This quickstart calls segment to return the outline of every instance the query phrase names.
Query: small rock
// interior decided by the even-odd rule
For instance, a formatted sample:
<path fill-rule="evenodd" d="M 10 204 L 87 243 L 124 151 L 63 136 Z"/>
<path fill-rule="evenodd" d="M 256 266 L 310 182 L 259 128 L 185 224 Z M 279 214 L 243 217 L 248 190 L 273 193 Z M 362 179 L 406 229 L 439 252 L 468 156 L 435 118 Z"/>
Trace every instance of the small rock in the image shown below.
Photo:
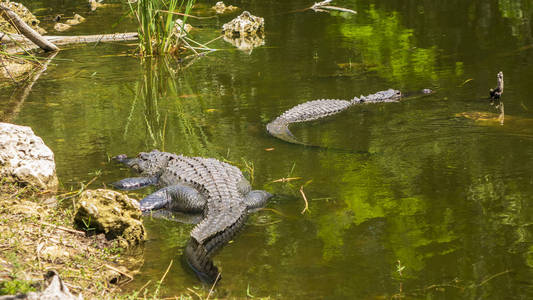
<path fill-rule="evenodd" d="M 180 38 L 187 35 L 193 27 L 189 24 L 187 24 L 183 25 L 183 21 L 181 19 L 177 19 L 174 25 L 174 27 L 172 33 L 174 35 L 178 38 Z M 185 33 L 182 32 L 185 31 Z"/>
<path fill-rule="evenodd" d="M 138 244 L 144 239 L 145 231 L 141 219 L 142 214 L 139 208 L 137 201 L 119 192 L 103 189 L 96 190 L 87 190 L 83 192 L 77 202 L 75 221 L 81 228 L 88 231 L 93 230 L 98 233 L 103 232 L 108 239 L 113 239 L 118 238 L 120 246 L 124 248 Z"/>
<path fill-rule="evenodd" d="M 222 1 L 219 1 L 211 8 L 215 10 L 217 14 L 221 14 L 229 12 L 231 12 L 238 9 L 239 8 L 231 5 L 226 6 Z"/>
<path fill-rule="evenodd" d="M 35 135 L 30 127 L 16 125 L 5 123 L 0 123 L 0 175 L 3 176 L 11 177 L 20 182 L 32 185 L 40 189 L 47 190 L 56 191 L 58 187 L 58 183 L 53 152 L 46 146 L 41 138 Z"/>
<path fill-rule="evenodd" d="M 75 14 L 72 19 L 67 20 L 65 23 L 69 25 L 77 25 L 85 21 L 85 18 L 79 15 L 80 14 Z"/>
<path fill-rule="evenodd" d="M 67 259 L 70 255 L 70 253 L 64 249 L 56 245 L 51 245 L 41 250 L 40 255 L 43 258 L 49 261 L 53 262 L 62 261 L 63 259 Z"/>
<path fill-rule="evenodd" d="M 105 6 L 104 5 L 104 4 L 95 0 L 89 0 L 89 6 L 91 10 L 91 11 L 95 11 L 97 8 Z"/>
<path fill-rule="evenodd" d="M 263 33 L 264 25 L 264 20 L 265 19 L 251 15 L 248 11 L 244 11 L 241 15 L 229 22 L 223 25 L 224 40 L 230 43 L 239 49 L 246 52 L 251 53 L 254 47 L 264 45 L 264 37 Z"/>
<path fill-rule="evenodd" d="M 67 30 L 71 28 L 71 26 L 67 24 L 61 23 L 56 23 L 54 26 L 54 30 L 61 32 Z"/>
<path fill-rule="evenodd" d="M 252 16 L 248 11 L 244 11 L 242 14 L 231 21 L 223 25 L 223 32 L 225 36 L 230 37 L 239 37 L 257 34 L 262 34 L 264 27 L 264 19 L 260 17 Z"/>

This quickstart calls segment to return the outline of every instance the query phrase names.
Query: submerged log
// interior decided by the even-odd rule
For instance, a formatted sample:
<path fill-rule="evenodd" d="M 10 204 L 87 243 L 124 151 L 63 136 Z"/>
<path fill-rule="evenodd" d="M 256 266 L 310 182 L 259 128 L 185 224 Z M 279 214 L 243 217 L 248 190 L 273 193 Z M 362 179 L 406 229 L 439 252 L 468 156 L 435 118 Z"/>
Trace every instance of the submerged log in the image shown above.
<path fill-rule="evenodd" d="M 333 1 L 331 0 L 324 0 L 326 1 L 317 2 L 314 5 L 307 9 L 310 9 L 315 11 L 319 11 L 334 10 L 353 14 L 357 14 L 357 12 L 353 10 L 345 8 L 328 5 Z"/>
<path fill-rule="evenodd" d="M 44 36 L 45 39 L 57 45 L 61 45 L 81 43 L 109 42 L 112 41 L 126 41 L 138 39 L 138 32 L 128 32 L 126 33 L 119 33 L 107 34 L 93 35 L 71 36 Z M 33 50 L 38 47 L 32 45 L 29 40 L 22 35 L 14 34 L 0 33 L 0 42 L 6 43 L 8 44 L 7 53 L 14 53 Z"/>
<path fill-rule="evenodd" d="M 48 51 L 57 51 L 60 49 L 51 42 L 42 37 L 38 32 L 33 29 L 27 24 L 14 12 L 10 9 L 1 4 L 0 5 L 0 15 L 27 38 L 34 43 L 43 50 Z"/>

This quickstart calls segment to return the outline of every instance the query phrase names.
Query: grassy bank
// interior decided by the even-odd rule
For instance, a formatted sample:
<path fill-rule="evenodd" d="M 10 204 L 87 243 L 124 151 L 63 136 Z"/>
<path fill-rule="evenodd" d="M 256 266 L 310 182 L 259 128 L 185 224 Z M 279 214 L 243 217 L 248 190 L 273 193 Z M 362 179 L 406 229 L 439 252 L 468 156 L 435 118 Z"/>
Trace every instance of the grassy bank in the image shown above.
<path fill-rule="evenodd" d="M 73 228 L 73 210 L 57 204 L 54 196 L 39 193 L 34 189 L 19 186 L 3 178 L 0 187 L 0 294 L 11 294 L 43 289 L 38 285 L 42 282 L 43 274 L 50 269 L 55 269 L 68 288 L 75 294 L 82 292 L 85 299 L 128 297 L 122 295 L 120 285 L 131 279 L 136 269 L 140 268 L 142 262 L 133 258 L 143 255 L 127 255 L 111 241 L 107 241 L 103 235 L 87 236 L 86 231 Z"/>

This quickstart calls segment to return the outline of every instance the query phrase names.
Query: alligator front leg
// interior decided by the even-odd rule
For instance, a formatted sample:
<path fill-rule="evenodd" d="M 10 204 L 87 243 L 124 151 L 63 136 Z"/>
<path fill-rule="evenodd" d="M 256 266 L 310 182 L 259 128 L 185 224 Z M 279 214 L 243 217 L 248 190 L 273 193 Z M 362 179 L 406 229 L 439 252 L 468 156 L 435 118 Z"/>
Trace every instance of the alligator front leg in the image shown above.
<path fill-rule="evenodd" d="M 131 178 L 126 178 L 111 184 L 114 187 L 118 189 L 125 190 L 134 190 L 157 184 L 158 180 L 157 177 L 135 177 Z"/>
<path fill-rule="evenodd" d="M 198 213 L 203 211 L 206 201 L 205 197 L 192 187 L 180 184 L 177 184 L 163 188 L 149 195 L 140 201 L 140 208 L 143 212 L 162 208 L 166 207 L 172 210 L 191 213 Z"/>
<path fill-rule="evenodd" d="M 263 190 L 251 190 L 245 197 L 245 202 L 247 206 L 248 211 L 253 211 L 262 207 L 266 204 L 266 203 L 273 195 Z"/>

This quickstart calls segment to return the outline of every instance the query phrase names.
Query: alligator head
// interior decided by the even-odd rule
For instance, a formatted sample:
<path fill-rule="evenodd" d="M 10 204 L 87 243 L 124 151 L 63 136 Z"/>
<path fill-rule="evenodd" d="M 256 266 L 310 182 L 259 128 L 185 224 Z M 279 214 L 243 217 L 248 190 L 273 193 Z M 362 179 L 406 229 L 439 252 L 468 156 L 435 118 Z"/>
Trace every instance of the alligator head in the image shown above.
<path fill-rule="evenodd" d="M 359 99 L 360 102 L 391 102 L 399 99 L 402 97 L 402 93 L 399 90 L 389 89 L 388 90 L 382 91 L 366 96 L 361 96 Z"/>
<path fill-rule="evenodd" d="M 119 162 L 124 164 L 138 172 L 146 176 L 154 176 L 158 174 L 167 166 L 169 158 L 166 154 L 157 150 L 154 150 L 150 152 L 142 152 L 138 154 L 136 158 L 129 158 L 124 154 L 118 155 L 112 158 Z"/>

